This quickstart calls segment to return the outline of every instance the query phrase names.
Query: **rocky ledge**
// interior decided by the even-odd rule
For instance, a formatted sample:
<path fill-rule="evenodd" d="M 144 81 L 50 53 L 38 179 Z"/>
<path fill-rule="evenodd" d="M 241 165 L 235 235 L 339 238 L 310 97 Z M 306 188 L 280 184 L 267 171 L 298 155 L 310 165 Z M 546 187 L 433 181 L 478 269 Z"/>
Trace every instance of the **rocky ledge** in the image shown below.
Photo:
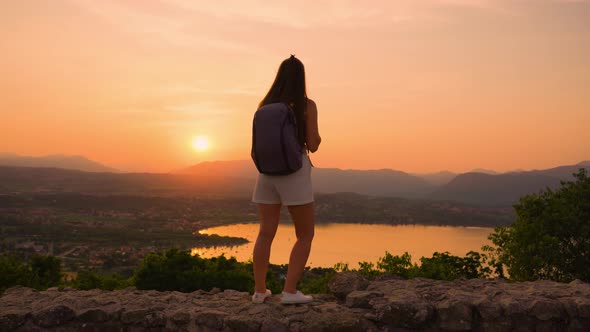
<path fill-rule="evenodd" d="M 509 331 L 590 331 L 590 284 L 577 280 L 568 284 L 546 281 L 511 283 L 500 280 L 459 280 L 451 282 L 419 278 L 408 280 L 396 279 L 369 281 L 354 273 L 340 273 L 330 283 L 331 294 L 316 294 L 314 302 L 304 305 L 280 305 L 280 295 L 274 295 L 263 304 L 252 304 L 248 293 L 231 290 L 196 291 L 191 293 L 171 291 L 138 290 L 133 287 L 115 291 L 59 289 L 52 288 L 42 292 L 23 287 L 9 288 L 0 298 L 0 331 L 317 331 Z"/>

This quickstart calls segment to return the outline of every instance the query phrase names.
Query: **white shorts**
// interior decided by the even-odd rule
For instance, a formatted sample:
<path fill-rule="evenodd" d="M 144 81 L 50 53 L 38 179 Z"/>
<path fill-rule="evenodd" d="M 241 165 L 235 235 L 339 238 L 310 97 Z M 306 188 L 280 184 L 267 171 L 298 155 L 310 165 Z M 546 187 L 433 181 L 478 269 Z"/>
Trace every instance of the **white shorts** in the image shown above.
<path fill-rule="evenodd" d="M 296 205 L 306 204 L 314 201 L 311 178 L 311 162 L 307 153 L 303 153 L 302 168 L 288 175 L 276 176 L 271 176 L 259 173 L 256 182 L 252 198 L 252 202 L 256 203 L 269 204 Z"/>

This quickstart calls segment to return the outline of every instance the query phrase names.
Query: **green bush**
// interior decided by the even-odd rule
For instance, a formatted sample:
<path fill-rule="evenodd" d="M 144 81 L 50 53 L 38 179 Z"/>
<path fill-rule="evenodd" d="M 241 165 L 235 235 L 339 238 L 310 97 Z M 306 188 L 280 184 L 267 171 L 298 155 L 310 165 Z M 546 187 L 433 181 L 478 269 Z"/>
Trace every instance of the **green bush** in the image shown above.
<path fill-rule="evenodd" d="M 318 294 L 324 293 L 328 293 L 329 291 L 327 286 L 329 281 L 337 272 L 332 268 L 311 268 L 313 269 L 306 268 L 299 282 L 299 288 L 303 293 Z"/>
<path fill-rule="evenodd" d="M 29 271 L 26 264 L 23 264 L 22 260 L 16 256 L 3 253 L 0 257 L 0 291 L 4 292 L 3 291 L 8 288 L 17 285 L 24 285 L 26 281 Z"/>
<path fill-rule="evenodd" d="M 431 258 L 421 257 L 420 260 L 421 264 L 412 263 L 412 258 L 410 254 L 406 252 L 400 256 L 391 254 L 386 251 L 384 257 L 379 258 L 376 264 L 371 262 L 359 262 L 359 269 L 349 269 L 348 264 L 342 262 L 335 265 L 334 271 L 354 271 L 370 279 L 380 276 L 387 275 L 395 275 L 405 278 L 421 277 L 442 280 L 453 280 L 459 278 L 485 278 L 491 276 L 491 269 L 486 265 L 487 255 L 472 251 L 468 252 L 465 257 L 453 256 L 447 252 L 441 253 L 435 252 Z"/>
<path fill-rule="evenodd" d="M 496 228 L 489 238 L 497 248 L 484 248 L 494 254 L 493 263 L 497 266 L 506 265 L 511 279 L 522 281 L 528 280 L 547 279 L 564 282 L 568 282 L 575 279 L 590 281 L 590 179 L 584 169 L 580 169 L 578 173 L 574 174 L 576 181 L 561 182 L 561 187 L 554 191 L 549 188 L 537 194 L 525 195 L 514 207 L 517 214 L 517 219 L 512 225 Z"/>
<path fill-rule="evenodd" d="M 209 290 L 216 287 L 223 290 L 229 288 L 244 291 L 252 291 L 254 284 L 251 270 L 247 269 L 247 264 L 238 262 L 234 257 L 228 259 L 223 255 L 205 260 L 197 255 L 191 256 L 190 251 L 176 248 L 170 248 L 163 253 L 157 252 L 148 254 L 134 273 L 135 284 L 138 289 L 173 290 L 189 292 L 199 289 Z"/>
<path fill-rule="evenodd" d="M 271 290 L 273 294 L 279 294 L 282 292 L 288 268 L 288 264 L 269 264 L 267 273 L 266 278 L 266 287 Z M 249 266 L 249 271 L 253 271 L 253 266 L 251 263 Z"/>
<path fill-rule="evenodd" d="M 122 289 L 129 286 L 133 286 L 133 282 L 132 278 L 125 279 L 121 276 L 117 274 L 103 275 L 98 274 L 92 271 L 81 271 L 77 273 L 77 278 L 73 281 L 72 286 L 77 289 L 83 290 L 98 289 L 109 290 Z"/>
<path fill-rule="evenodd" d="M 61 266 L 61 259 L 53 256 L 44 256 L 35 254 L 26 260 L 14 254 L 3 253 L 0 257 L 0 289 L 2 292 L 7 288 L 18 285 L 34 288 L 39 290 L 43 290 L 49 287 L 58 286 L 62 279 Z"/>
<path fill-rule="evenodd" d="M 447 252 L 441 253 L 435 252 L 431 258 L 427 258 L 423 257 L 420 259 L 421 263 L 417 271 L 417 276 L 434 279 L 443 280 L 452 280 L 460 278 L 465 278 L 470 279 L 488 277 L 490 273 L 490 269 L 483 266 L 483 255 L 477 252 L 471 251 L 464 257 L 452 256 Z"/>
<path fill-rule="evenodd" d="M 359 267 L 358 272 L 362 275 L 370 279 L 374 278 L 380 274 L 379 270 L 375 269 L 375 263 L 363 261 L 358 263 Z"/>
<path fill-rule="evenodd" d="M 413 277 L 416 273 L 417 266 L 411 262 L 411 255 L 406 252 L 401 256 L 395 256 L 386 251 L 385 256 L 380 258 L 377 263 L 378 273 L 379 271 L 382 273 L 396 275 L 406 278 Z M 371 270 L 366 273 L 371 273 Z"/>
<path fill-rule="evenodd" d="M 51 256 L 34 255 L 29 259 L 30 271 L 31 273 L 29 283 L 30 287 L 41 289 L 46 289 L 46 288 L 59 285 L 62 279 L 61 266 L 61 260 L 59 257 Z"/>

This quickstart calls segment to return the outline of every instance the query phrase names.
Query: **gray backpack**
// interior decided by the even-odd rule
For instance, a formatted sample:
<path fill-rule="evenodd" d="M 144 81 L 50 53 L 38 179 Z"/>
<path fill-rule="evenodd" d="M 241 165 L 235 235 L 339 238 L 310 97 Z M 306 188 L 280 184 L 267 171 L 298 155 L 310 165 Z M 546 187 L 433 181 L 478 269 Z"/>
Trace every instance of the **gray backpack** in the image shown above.
<path fill-rule="evenodd" d="M 298 140 L 298 133 L 295 113 L 287 103 L 271 103 L 261 107 L 255 112 L 253 123 L 252 143 L 251 156 L 259 172 L 268 175 L 287 175 L 293 173 L 302 167 L 302 158 L 303 148 Z"/>

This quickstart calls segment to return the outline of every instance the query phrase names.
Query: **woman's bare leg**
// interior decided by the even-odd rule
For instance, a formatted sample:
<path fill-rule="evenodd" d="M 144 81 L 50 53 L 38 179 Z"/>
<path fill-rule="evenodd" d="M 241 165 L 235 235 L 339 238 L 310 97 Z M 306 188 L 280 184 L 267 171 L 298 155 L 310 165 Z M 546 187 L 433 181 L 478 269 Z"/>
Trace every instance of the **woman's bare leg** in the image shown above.
<path fill-rule="evenodd" d="M 255 284 L 255 292 L 262 293 L 266 293 L 266 275 L 269 261 L 271 245 L 277 230 L 280 214 L 281 204 L 258 204 L 258 208 L 260 220 L 260 226 L 258 236 L 254 247 L 253 256 L 253 264 Z"/>
<path fill-rule="evenodd" d="M 284 291 L 290 293 L 295 293 L 297 284 L 305 268 L 309 255 L 314 234 L 314 226 L 315 222 L 314 209 L 314 202 L 302 205 L 288 206 L 288 209 L 291 215 L 295 227 L 297 240 L 291 252 L 286 280 L 284 287 Z"/>

